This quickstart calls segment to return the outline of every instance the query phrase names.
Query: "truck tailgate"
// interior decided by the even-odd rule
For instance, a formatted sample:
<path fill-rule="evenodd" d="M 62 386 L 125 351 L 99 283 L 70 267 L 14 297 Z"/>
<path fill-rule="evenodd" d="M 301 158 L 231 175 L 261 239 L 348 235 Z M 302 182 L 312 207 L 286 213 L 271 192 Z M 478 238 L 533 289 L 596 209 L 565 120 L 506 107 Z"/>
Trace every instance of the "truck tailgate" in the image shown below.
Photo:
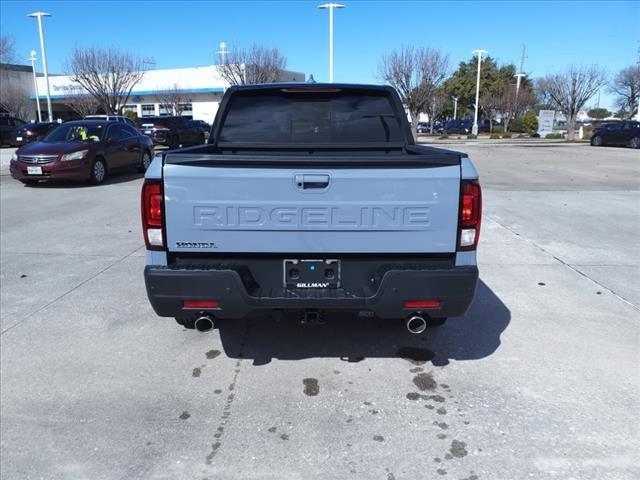
<path fill-rule="evenodd" d="M 455 251 L 459 203 L 460 165 L 399 168 L 295 168 L 223 167 L 165 164 L 163 172 L 168 251 L 173 252 L 223 253 L 228 252 L 259 253 L 315 253 L 326 255 L 333 253 L 446 253 Z"/>

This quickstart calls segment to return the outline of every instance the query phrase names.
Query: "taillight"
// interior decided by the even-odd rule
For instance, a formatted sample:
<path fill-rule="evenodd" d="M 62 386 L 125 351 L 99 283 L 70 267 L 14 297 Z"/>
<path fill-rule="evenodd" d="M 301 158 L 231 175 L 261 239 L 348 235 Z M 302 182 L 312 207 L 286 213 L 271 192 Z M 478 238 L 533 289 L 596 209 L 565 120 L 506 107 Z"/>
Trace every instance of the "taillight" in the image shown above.
<path fill-rule="evenodd" d="M 482 211 L 482 201 L 481 188 L 478 182 L 474 180 L 473 181 L 463 180 L 461 184 L 461 192 L 459 220 L 458 250 L 475 250 L 479 239 Z"/>
<path fill-rule="evenodd" d="M 165 250 L 164 237 L 164 203 L 162 185 L 161 180 L 145 180 L 142 190 L 141 199 L 141 210 L 143 233 L 145 240 L 146 246 L 148 250 Z"/>

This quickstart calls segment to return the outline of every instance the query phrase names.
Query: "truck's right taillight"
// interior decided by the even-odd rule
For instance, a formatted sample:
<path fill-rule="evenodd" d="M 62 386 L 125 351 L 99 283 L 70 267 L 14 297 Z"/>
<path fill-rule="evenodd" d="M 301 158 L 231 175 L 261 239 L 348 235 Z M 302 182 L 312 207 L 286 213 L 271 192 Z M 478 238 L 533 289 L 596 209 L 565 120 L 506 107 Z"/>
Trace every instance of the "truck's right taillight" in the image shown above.
<path fill-rule="evenodd" d="M 143 233 L 147 249 L 150 250 L 165 250 L 164 231 L 164 200 L 162 184 L 161 180 L 145 180 L 142 190 L 141 197 L 141 210 Z"/>
<path fill-rule="evenodd" d="M 480 233 L 480 229 L 482 213 L 482 197 L 480 184 L 475 180 L 463 180 L 461 183 L 461 191 L 459 221 L 458 250 L 476 250 Z"/>

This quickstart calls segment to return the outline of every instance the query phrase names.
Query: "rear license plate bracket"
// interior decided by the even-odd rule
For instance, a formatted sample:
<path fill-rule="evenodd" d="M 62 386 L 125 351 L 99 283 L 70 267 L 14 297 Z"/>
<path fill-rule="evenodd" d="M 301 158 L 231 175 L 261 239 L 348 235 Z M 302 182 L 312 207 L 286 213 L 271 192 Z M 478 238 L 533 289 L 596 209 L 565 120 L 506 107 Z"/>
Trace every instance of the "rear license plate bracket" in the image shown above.
<path fill-rule="evenodd" d="M 341 262 L 337 259 L 285 259 L 283 262 L 283 279 L 285 288 L 314 288 L 318 289 L 335 288 L 340 288 L 341 276 Z"/>

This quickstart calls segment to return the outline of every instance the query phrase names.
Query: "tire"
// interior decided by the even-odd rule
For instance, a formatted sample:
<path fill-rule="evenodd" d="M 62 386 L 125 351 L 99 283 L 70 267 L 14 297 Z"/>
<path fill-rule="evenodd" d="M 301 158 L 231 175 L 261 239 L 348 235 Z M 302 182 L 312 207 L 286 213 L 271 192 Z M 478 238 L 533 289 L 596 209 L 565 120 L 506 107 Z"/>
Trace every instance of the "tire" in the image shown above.
<path fill-rule="evenodd" d="M 427 322 L 427 326 L 430 327 L 441 326 L 445 324 L 447 320 L 447 317 L 442 317 L 440 318 L 429 318 Z"/>
<path fill-rule="evenodd" d="M 604 144 L 602 137 L 599 135 L 597 135 L 591 138 L 591 146 L 603 146 Z"/>
<path fill-rule="evenodd" d="M 629 145 L 631 148 L 636 149 L 640 149 L 640 137 L 634 137 L 631 141 Z"/>
<path fill-rule="evenodd" d="M 179 138 L 176 134 L 171 137 L 171 141 L 169 147 L 171 149 L 175 149 L 179 147 Z"/>
<path fill-rule="evenodd" d="M 194 317 L 175 317 L 175 321 L 180 325 L 188 329 L 195 329 L 195 322 L 196 318 Z"/>
<path fill-rule="evenodd" d="M 99 185 L 103 183 L 107 176 L 107 166 L 105 160 L 101 158 L 96 158 L 91 165 L 90 178 L 90 182 L 95 185 Z"/>
<path fill-rule="evenodd" d="M 204 134 L 201 134 L 198 138 L 198 144 L 200 144 L 200 145 L 205 143 L 205 138 Z"/>
<path fill-rule="evenodd" d="M 144 151 L 142 157 L 140 167 L 139 165 L 138 170 L 141 173 L 145 173 L 152 161 L 152 159 L 150 153 L 146 151 Z"/>

